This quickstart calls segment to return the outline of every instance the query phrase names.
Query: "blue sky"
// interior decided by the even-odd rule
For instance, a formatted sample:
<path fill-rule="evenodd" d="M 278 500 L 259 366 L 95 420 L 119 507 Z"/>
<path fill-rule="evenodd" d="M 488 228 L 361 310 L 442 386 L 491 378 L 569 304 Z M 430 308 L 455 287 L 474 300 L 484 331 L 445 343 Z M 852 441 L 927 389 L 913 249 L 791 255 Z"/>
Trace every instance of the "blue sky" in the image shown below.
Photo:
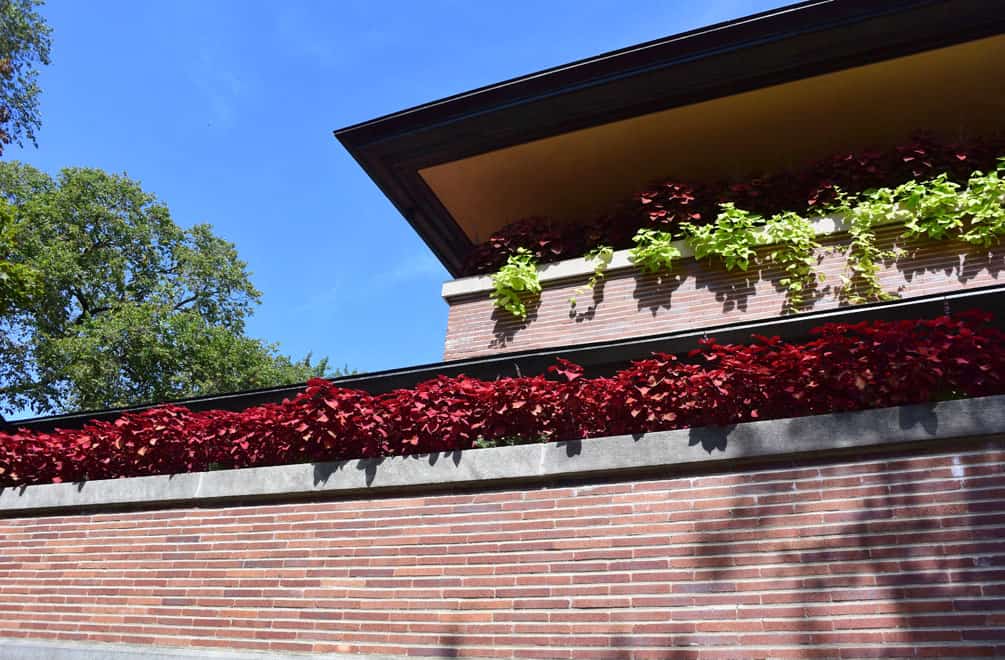
<path fill-rule="evenodd" d="M 487 84 L 647 40 L 759 11 L 784 3 L 742 1 L 627 3 L 622 1 L 512 0 L 505 2 L 413 2 L 162 0 L 51 0 L 41 10 L 53 28 L 53 64 L 42 72 L 40 148 L 8 149 L 4 157 L 23 160 L 54 174 L 63 166 L 90 166 L 130 175 L 167 203 L 179 225 L 209 222 L 219 234 L 236 244 L 264 295 L 247 333 L 279 343 L 283 351 L 296 357 L 310 351 L 364 372 L 441 360 L 447 308 L 438 291 L 448 275 L 417 236 L 331 135 L 334 129 Z"/>

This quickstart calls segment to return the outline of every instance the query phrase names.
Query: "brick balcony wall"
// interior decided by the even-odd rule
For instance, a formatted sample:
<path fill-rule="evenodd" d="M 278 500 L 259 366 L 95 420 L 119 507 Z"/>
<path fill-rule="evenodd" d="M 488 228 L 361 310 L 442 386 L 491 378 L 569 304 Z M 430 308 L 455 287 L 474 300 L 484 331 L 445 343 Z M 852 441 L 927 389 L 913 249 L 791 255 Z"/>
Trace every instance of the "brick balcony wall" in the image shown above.
<path fill-rule="evenodd" d="M 501 310 L 495 310 L 486 293 L 450 301 L 444 359 L 449 360 L 518 351 L 643 336 L 774 317 L 784 314 L 785 293 L 775 282 L 782 276 L 776 267 L 752 267 L 748 272 L 728 272 L 706 260 L 698 262 L 690 258 L 676 261 L 673 274 L 660 278 L 630 270 L 612 271 L 594 296 L 589 290 L 578 295 L 575 310 L 568 304 L 576 289 L 584 287 L 587 277 L 545 283 L 540 303 L 524 322 Z M 1005 246 L 988 250 L 950 241 L 898 241 L 902 228 L 890 227 L 878 231 L 880 246 L 892 247 L 896 242 L 908 255 L 881 268 L 880 278 L 885 290 L 907 298 L 1001 284 L 1001 271 L 1005 268 Z M 846 238 L 831 237 L 821 241 L 819 269 L 826 277 L 807 310 L 833 309 L 839 306 L 836 288 L 840 286 L 846 263 L 843 253 Z"/>
<path fill-rule="evenodd" d="M 546 658 L 614 658 L 1005 657 L 1005 437 L 992 436 L 976 442 L 943 442 L 927 452 L 852 459 L 807 459 L 713 473 L 699 470 L 671 478 L 606 481 L 369 499 L 0 518 L 0 637 L 130 643 L 177 647 L 430 656 Z"/>

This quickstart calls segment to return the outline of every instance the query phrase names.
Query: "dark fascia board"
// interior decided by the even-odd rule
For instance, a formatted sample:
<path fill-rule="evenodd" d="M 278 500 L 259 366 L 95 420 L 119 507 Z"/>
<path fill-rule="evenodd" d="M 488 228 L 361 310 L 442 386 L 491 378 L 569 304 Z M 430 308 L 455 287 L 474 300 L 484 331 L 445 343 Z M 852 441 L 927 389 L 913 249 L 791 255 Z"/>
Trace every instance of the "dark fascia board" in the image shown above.
<path fill-rule="evenodd" d="M 656 352 L 682 355 L 697 347 L 701 339 L 711 336 L 724 343 L 746 343 L 753 334 L 782 337 L 787 340 L 800 340 L 809 336 L 811 329 L 827 322 L 855 323 L 860 321 L 934 318 L 943 314 L 979 309 L 991 312 L 997 325 L 1005 330 L 1005 285 L 923 297 L 779 317 L 759 321 L 724 324 L 696 330 L 682 331 L 640 337 L 517 352 L 345 376 L 332 379 L 338 385 L 377 394 L 413 387 L 420 382 L 439 376 L 456 376 L 462 374 L 487 380 L 505 377 L 543 374 L 562 357 L 584 367 L 588 375 L 609 375 L 633 361 L 646 358 Z M 11 426 L 45 433 L 57 428 L 73 429 L 93 420 L 110 421 L 127 412 L 135 412 L 166 404 L 183 406 L 196 411 L 212 409 L 238 411 L 261 404 L 280 402 L 304 390 L 305 383 L 285 386 L 136 406 L 67 414 L 12 421 Z"/>
<path fill-rule="evenodd" d="M 424 168 L 539 139 L 649 113 L 964 42 L 1005 32 L 1005 12 L 999 2 L 986 0 L 825 0 L 805 2 L 641 44 L 482 88 L 337 130 L 335 135 L 455 277 L 459 275 L 471 242 L 418 173 Z"/>

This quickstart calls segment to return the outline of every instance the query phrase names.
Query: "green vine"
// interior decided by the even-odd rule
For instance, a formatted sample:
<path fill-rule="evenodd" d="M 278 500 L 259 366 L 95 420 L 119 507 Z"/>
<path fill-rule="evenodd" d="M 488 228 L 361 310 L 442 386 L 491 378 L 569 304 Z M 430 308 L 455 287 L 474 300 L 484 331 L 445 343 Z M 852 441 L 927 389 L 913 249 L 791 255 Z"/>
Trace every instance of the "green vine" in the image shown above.
<path fill-rule="evenodd" d="M 987 174 L 973 173 L 968 182 L 965 201 L 965 210 L 970 222 L 958 238 L 971 244 L 989 247 L 998 243 L 1005 234 L 1005 157 L 999 159 L 995 170 Z"/>
<path fill-rule="evenodd" d="M 680 257 L 680 251 L 673 243 L 673 238 L 670 233 L 656 230 L 643 228 L 638 230 L 632 240 L 637 245 L 629 250 L 629 260 L 645 272 L 653 274 L 671 271 L 673 260 Z"/>
<path fill-rule="evenodd" d="M 853 303 L 892 299 L 894 295 L 884 290 L 877 279 L 880 261 L 899 257 L 899 250 L 881 250 L 876 244 L 875 225 L 901 223 L 904 227 L 903 238 L 923 237 L 932 240 L 958 240 L 971 244 L 987 247 L 997 244 L 1005 233 L 1005 158 L 999 160 L 995 170 L 986 174 L 977 170 L 970 176 L 965 190 L 942 174 L 926 182 L 911 181 L 894 188 L 879 188 L 854 196 L 841 193 L 831 210 L 844 215 L 849 223 L 850 244 L 847 260 L 847 274 L 842 277 L 845 285 L 839 293 L 843 301 Z"/>
<path fill-rule="evenodd" d="M 970 244 L 987 247 L 997 244 L 1005 232 L 1005 158 L 1000 158 L 996 169 L 986 174 L 978 171 L 972 173 L 964 190 L 960 190 L 958 185 L 946 179 L 944 175 L 925 183 L 911 182 L 897 188 L 898 205 L 911 215 L 905 226 L 907 237 L 922 236 L 932 239 L 954 238 Z"/>
<path fill-rule="evenodd" d="M 910 238 L 921 236 L 933 240 L 945 240 L 954 234 L 958 234 L 963 227 L 963 216 L 959 213 L 958 204 L 960 200 L 959 185 L 947 179 L 947 175 L 943 174 L 926 182 L 911 181 L 895 188 L 893 192 L 893 202 L 905 218 L 904 225 L 905 229 L 904 236 Z"/>
<path fill-rule="evenodd" d="M 574 294 L 570 299 L 570 306 L 576 307 L 576 296 L 581 295 L 588 289 L 595 290 L 597 286 L 604 278 L 608 267 L 613 259 L 614 253 L 613 247 L 605 245 L 598 245 L 590 250 L 584 255 L 584 259 L 589 262 L 594 262 L 594 269 L 585 287 L 578 288 L 574 290 Z"/>
<path fill-rule="evenodd" d="M 786 308 L 791 311 L 803 307 L 807 291 L 813 290 L 822 276 L 816 270 L 817 259 L 815 251 L 820 247 L 812 223 L 807 219 L 794 212 L 779 213 L 766 220 L 757 214 L 737 208 L 732 203 L 724 204 L 715 224 L 703 226 L 685 225 L 688 239 L 696 258 L 719 257 L 727 270 L 739 269 L 746 271 L 757 256 L 757 246 L 771 244 L 775 247 L 767 252 L 766 258 L 780 265 L 785 274 L 777 281 L 786 291 Z"/>
<path fill-rule="evenodd" d="M 786 290 L 786 310 L 797 311 L 805 304 L 807 295 L 814 291 L 818 282 L 824 280 L 824 275 L 815 270 L 818 262 L 817 251 L 821 246 L 816 239 L 816 232 L 811 221 L 793 212 L 784 212 L 772 216 L 767 220 L 764 230 L 765 241 L 777 246 L 769 254 L 769 258 L 781 267 L 784 274 L 777 282 Z"/>
<path fill-rule="evenodd" d="M 542 289 L 538 274 L 536 262 L 531 252 L 524 248 L 518 248 L 517 252 L 509 257 L 506 264 L 496 273 L 491 277 L 494 290 L 489 296 L 494 302 L 495 307 L 503 309 L 524 321 L 527 317 L 527 302 L 539 298 Z"/>
<path fill-rule="evenodd" d="M 720 258 L 728 272 L 737 268 L 744 271 L 748 269 L 752 259 L 756 256 L 756 246 L 763 242 L 762 226 L 764 222 L 763 218 L 751 212 L 736 208 L 733 203 L 722 203 L 715 223 L 698 227 L 689 223 L 683 225 L 696 260 L 712 256 Z"/>
<path fill-rule="evenodd" d="M 844 217 L 848 225 L 849 243 L 846 260 L 846 272 L 841 275 L 843 285 L 838 292 L 839 300 L 851 304 L 894 299 L 896 295 L 886 291 L 878 279 L 878 274 L 882 262 L 897 257 L 896 251 L 880 249 L 876 242 L 875 226 L 904 220 L 894 201 L 894 191 L 888 187 L 864 192 L 858 196 L 851 196 L 839 190 L 832 210 Z"/>
<path fill-rule="evenodd" d="M 901 256 L 900 248 L 884 249 L 877 245 L 876 226 L 898 224 L 903 225 L 902 237 L 935 240 L 956 240 L 986 248 L 998 244 L 1005 235 L 1005 156 L 992 172 L 973 171 L 965 188 L 941 175 L 926 181 L 910 181 L 894 188 L 879 188 L 852 195 L 839 190 L 835 202 L 819 212 L 844 217 L 849 237 L 843 285 L 838 292 L 840 301 L 853 304 L 897 298 L 895 294 L 884 290 L 878 276 L 883 262 Z M 726 202 L 714 224 L 702 226 L 683 224 L 683 230 L 696 258 L 719 257 L 727 270 L 747 270 L 758 257 L 758 246 L 770 245 L 764 257 L 780 266 L 784 275 L 777 281 L 786 291 L 786 305 L 789 310 L 799 310 L 822 277 L 816 270 L 819 246 L 812 221 L 794 212 L 778 213 L 767 219 Z M 541 287 L 533 255 L 522 247 L 493 278 L 495 305 L 524 320 L 527 315 L 526 301 L 540 295 Z M 671 233 L 643 227 L 633 238 L 635 245 L 629 252 L 630 261 L 646 273 L 669 273 L 680 252 Z M 611 246 L 598 246 L 584 256 L 596 266 L 586 286 L 593 289 L 602 281 L 615 253 Z"/>

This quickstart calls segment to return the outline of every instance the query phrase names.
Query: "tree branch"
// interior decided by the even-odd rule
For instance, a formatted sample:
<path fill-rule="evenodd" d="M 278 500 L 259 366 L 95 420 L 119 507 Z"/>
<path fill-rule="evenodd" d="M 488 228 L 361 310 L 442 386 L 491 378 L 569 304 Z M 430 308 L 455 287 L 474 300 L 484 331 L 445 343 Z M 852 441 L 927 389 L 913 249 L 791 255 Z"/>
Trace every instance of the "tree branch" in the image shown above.
<path fill-rule="evenodd" d="M 173 310 L 176 311 L 180 310 L 181 308 L 199 299 L 199 294 L 194 294 L 180 301 L 174 305 Z"/>

